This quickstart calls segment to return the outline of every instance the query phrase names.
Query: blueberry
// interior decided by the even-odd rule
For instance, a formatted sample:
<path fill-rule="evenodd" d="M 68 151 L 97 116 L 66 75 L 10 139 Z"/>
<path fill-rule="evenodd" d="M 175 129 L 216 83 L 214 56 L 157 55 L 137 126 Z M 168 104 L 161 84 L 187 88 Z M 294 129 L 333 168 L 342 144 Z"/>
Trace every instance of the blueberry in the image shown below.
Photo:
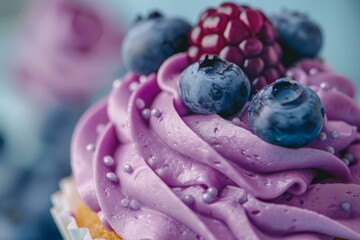
<path fill-rule="evenodd" d="M 249 126 L 253 133 L 265 141 L 277 145 L 293 148 L 298 148 L 306 145 L 315 139 L 322 129 L 324 120 L 324 109 L 320 100 L 316 93 L 308 87 L 303 85 L 298 82 L 283 78 L 265 87 L 255 95 L 250 104 L 248 110 Z"/>
<path fill-rule="evenodd" d="M 184 104 L 194 112 L 204 114 L 219 114 L 225 116 L 233 114 L 240 110 L 242 108 L 249 98 L 250 92 L 250 83 L 248 78 L 241 68 L 236 65 L 223 60 L 217 57 L 210 57 L 206 56 L 203 60 L 198 61 L 186 68 L 180 77 L 180 86 L 181 94 Z"/>
<path fill-rule="evenodd" d="M 283 50 L 283 57 L 282 61 L 285 66 L 289 66 L 296 61 L 301 58 L 315 58 L 318 54 L 321 48 L 322 44 L 322 34 L 320 29 L 318 25 L 310 19 L 307 15 L 300 12 L 294 11 L 285 10 L 281 12 L 272 16 L 271 19 L 276 29 L 280 36 L 280 43 Z"/>
<path fill-rule="evenodd" d="M 122 58 L 125 65 L 128 69 L 140 74 L 147 75 L 158 70 L 160 66 L 166 59 L 175 54 L 187 50 L 188 46 L 188 39 L 187 35 L 191 28 L 190 24 L 183 20 L 178 18 L 172 18 L 163 16 L 156 12 L 150 14 L 149 19 L 143 20 L 141 19 L 137 21 L 125 36 L 122 47 Z"/>

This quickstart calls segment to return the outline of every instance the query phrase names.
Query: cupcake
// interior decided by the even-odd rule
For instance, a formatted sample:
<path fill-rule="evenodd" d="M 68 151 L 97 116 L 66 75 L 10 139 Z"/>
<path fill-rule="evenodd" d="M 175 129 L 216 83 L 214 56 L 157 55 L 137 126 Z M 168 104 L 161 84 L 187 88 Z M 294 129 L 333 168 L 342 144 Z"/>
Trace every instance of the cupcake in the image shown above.
<path fill-rule="evenodd" d="M 218 8 L 205 11 L 200 19 L 200 23 L 190 31 L 186 23 L 154 13 L 134 26 L 125 37 L 123 46 L 124 60 L 130 72 L 120 81 L 115 81 L 109 95 L 90 108 L 79 121 L 73 136 L 71 150 L 71 163 L 75 187 L 81 199 L 75 206 L 64 207 L 67 189 L 54 197 L 53 215 L 67 239 L 85 239 L 102 237 L 108 239 L 243 239 L 359 239 L 360 180 L 359 176 L 360 146 L 360 108 L 355 99 L 354 85 L 350 80 L 333 72 L 328 66 L 316 60 L 304 60 L 285 72 L 281 62 L 281 48 L 271 21 L 261 11 L 231 3 L 225 3 Z M 90 215 L 97 214 L 97 223 L 84 223 Z M 68 194 L 70 203 L 77 193 Z M 71 233 L 84 235 L 74 237 Z M 186 42 L 184 35 L 191 38 Z M 64 222 L 66 211 L 68 220 Z"/>

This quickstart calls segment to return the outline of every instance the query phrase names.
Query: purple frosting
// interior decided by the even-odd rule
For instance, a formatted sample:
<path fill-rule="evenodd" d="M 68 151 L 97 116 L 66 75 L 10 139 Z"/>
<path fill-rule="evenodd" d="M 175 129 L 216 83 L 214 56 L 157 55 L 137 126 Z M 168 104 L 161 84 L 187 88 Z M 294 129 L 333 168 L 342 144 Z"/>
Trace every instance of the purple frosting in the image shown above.
<path fill-rule="evenodd" d="M 103 224 L 125 239 L 329 239 L 335 236 L 350 239 L 360 239 L 360 132 L 360 107 L 355 103 L 352 83 L 345 78 L 334 75 L 322 79 L 331 86 L 324 88 L 315 75 L 310 75 L 301 68 L 294 68 L 312 88 L 316 90 L 323 102 L 327 116 L 323 129 L 318 138 L 308 146 L 298 149 L 283 148 L 263 141 L 248 130 L 246 108 L 232 119 L 224 119 L 217 115 L 203 115 L 190 113 L 182 103 L 178 90 L 179 75 L 189 64 L 185 54 L 178 54 L 167 60 L 156 75 L 140 77 L 130 72 L 121 82 L 115 82 L 111 94 L 89 110 L 82 118 L 75 131 L 72 144 L 72 169 L 79 192 L 83 200 L 93 211 L 101 213 Z"/>

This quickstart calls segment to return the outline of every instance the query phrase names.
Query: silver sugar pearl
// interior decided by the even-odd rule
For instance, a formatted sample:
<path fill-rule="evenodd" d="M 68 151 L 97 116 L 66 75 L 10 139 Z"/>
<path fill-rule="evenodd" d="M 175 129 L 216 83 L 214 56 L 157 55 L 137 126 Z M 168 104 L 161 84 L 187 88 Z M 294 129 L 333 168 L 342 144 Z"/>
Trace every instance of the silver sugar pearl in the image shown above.
<path fill-rule="evenodd" d="M 87 144 L 86 149 L 88 152 L 95 152 L 95 148 L 96 149 L 94 144 Z"/>
<path fill-rule="evenodd" d="M 142 114 L 141 112 L 143 118 L 145 119 L 149 119 L 151 115 L 151 113 L 150 109 L 146 108 L 142 110 Z"/>
<path fill-rule="evenodd" d="M 157 118 L 160 117 L 161 113 L 160 110 L 159 110 L 155 108 L 151 110 L 151 115 Z"/>
<path fill-rule="evenodd" d="M 348 153 L 344 156 L 346 159 L 347 159 L 351 162 L 355 161 L 354 160 L 354 156 L 352 154 Z"/>
<path fill-rule="evenodd" d="M 330 137 L 333 139 L 335 139 L 339 137 L 339 133 L 336 131 L 331 131 L 330 133 Z"/>
<path fill-rule="evenodd" d="M 114 172 L 109 172 L 107 173 L 106 174 L 106 178 L 109 180 L 113 182 L 117 182 L 118 180 L 118 178 Z"/>
<path fill-rule="evenodd" d="M 216 198 L 217 197 L 213 195 L 207 192 L 203 194 L 202 197 L 203 201 L 207 203 L 212 203 Z"/>
<path fill-rule="evenodd" d="M 189 195 L 184 196 L 183 199 L 182 199 L 185 204 L 190 205 L 194 202 L 194 197 L 192 195 L 188 194 Z"/>
<path fill-rule="evenodd" d="M 350 161 L 346 158 L 343 158 L 342 160 L 348 167 L 350 165 Z"/>
<path fill-rule="evenodd" d="M 143 99 L 139 98 L 135 100 L 135 104 L 138 109 L 143 109 L 145 107 L 145 103 Z"/>
<path fill-rule="evenodd" d="M 114 160 L 111 156 L 107 155 L 108 156 L 104 156 L 103 161 L 103 162 L 105 165 L 110 167 L 111 166 L 114 164 Z"/>
<path fill-rule="evenodd" d="M 314 75 L 318 73 L 319 72 L 318 69 L 314 68 L 311 68 L 309 71 L 309 75 Z"/>
<path fill-rule="evenodd" d="M 351 203 L 347 202 L 342 202 L 340 206 L 340 209 L 347 212 L 351 210 L 351 207 L 352 209 Z"/>
<path fill-rule="evenodd" d="M 139 78 L 139 82 L 142 83 L 146 82 L 147 78 L 145 75 L 143 75 Z"/>
<path fill-rule="evenodd" d="M 118 80 L 114 80 L 112 84 L 113 88 L 118 88 L 120 86 L 121 82 L 121 80 L 117 79 Z"/>
<path fill-rule="evenodd" d="M 207 193 L 211 194 L 213 196 L 217 196 L 218 194 L 218 190 L 217 189 L 213 187 L 209 187 L 207 190 Z"/>
<path fill-rule="evenodd" d="M 241 122 L 239 118 L 236 117 L 232 119 L 232 123 L 236 125 L 240 125 Z"/>
<path fill-rule="evenodd" d="M 125 208 L 127 208 L 129 205 L 129 201 L 130 203 L 129 199 L 125 198 L 120 201 L 120 205 Z"/>
<path fill-rule="evenodd" d="M 320 132 L 319 137 L 318 135 L 319 140 L 324 141 L 327 139 L 327 134 L 324 132 Z"/>
<path fill-rule="evenodd" d="M 323 82 L 320 84 L 320 88 L 324 89 L 325 90 L 329 89 L 330 87 L 330 86 L 327 82 Z"/>
<path fill-rule="evenodd" d="M 331 146 L 327 146 L 326 148 L 326 152 L 327 151 L 332 154 L 336 153 L 335 152 L 335 149 Z"/>
<path fill-rule="evenodd" d="M 138 89 L 139 85 L 139 83 L 137 82 L 133 82 L 129 85 L 129 89 L 132 93 L 133 92 Z"/>

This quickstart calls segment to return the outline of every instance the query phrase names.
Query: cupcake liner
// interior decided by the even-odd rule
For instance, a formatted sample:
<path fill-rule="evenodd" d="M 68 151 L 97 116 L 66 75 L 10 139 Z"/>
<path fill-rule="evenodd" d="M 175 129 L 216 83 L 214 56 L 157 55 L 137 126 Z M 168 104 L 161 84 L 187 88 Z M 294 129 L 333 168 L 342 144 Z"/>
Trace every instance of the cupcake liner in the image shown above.
<path fill-rule="evenodd" d="M 60 191 L 55 193 L 51 196 L 51 200 L 53 207 L 49 210 L 64 240 L 92 240 L 89 229 L 85 228 L 80 228 L 78 227 L 73 213 L 79 205 L 81 201 L 79 196 L 76 190 L 72 177 L 68 177 L 60 180 Z M 99 240 L 103 238 L 96 238 Z"/>

